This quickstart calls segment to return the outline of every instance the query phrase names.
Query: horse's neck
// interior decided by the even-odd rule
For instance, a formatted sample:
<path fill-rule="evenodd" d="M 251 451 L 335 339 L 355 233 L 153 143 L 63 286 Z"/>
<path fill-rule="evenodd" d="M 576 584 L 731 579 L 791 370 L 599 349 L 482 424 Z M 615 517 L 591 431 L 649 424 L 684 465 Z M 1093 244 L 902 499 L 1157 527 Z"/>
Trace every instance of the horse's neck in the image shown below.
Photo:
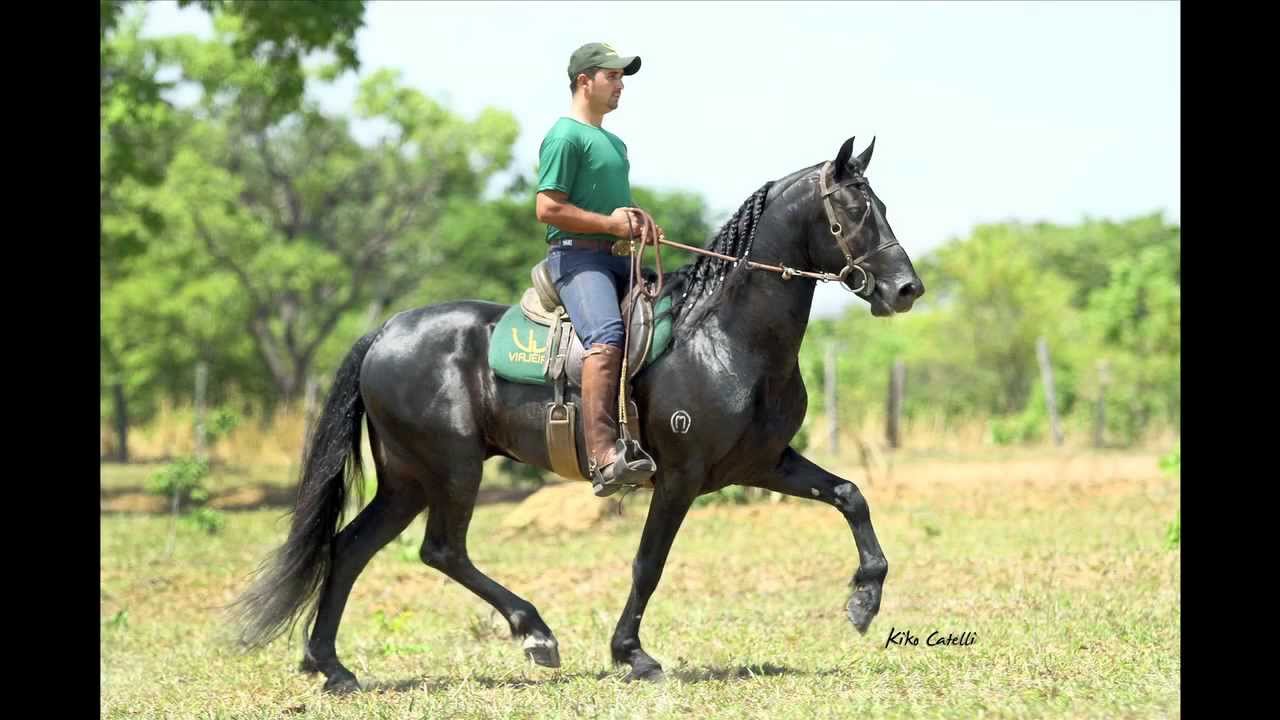
<path fill-rule="evenodd" d="M 785 281 L 778 272 L 756 269 L 748 271 L 732 302 L 723 303 L 715 311 L 716 326 L 733 342 L 770 355 L 773 362 L 795 362 L 807 326 L 816 282 L 799 276 Z M 783 265 L 800 269 L 809 269 L 802 238 L 803 226 L 789 220 L 784 213 L 779 216 L 766 215 L 761 221 L 750 255 L 751 260 L 772 265 Z"/>

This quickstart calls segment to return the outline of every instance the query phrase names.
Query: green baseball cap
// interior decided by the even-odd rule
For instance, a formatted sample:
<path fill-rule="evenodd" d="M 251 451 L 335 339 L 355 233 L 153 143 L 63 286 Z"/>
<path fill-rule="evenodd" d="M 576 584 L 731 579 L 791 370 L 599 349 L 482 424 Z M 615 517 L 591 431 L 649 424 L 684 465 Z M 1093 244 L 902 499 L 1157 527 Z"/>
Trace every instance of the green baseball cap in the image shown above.
<path fill-rule="evenodd" d="M 592 67 L 598 67 L 608 69 L 624 69 L 624 75 L 632 75 L 638 72 L 641 65 L 641 59 L 637 56 L 622 56 L 610 45 L 603 43 L 589 43 L 577 49 L 571 56 L 568 67 L 568 75 L 571 80 L 581 73 Z"/>

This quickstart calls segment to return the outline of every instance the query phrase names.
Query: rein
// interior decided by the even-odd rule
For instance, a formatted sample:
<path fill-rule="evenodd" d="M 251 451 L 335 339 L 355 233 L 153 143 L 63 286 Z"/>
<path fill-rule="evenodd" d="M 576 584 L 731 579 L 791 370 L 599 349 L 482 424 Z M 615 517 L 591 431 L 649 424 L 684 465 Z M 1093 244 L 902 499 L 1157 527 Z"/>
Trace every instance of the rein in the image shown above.
<path fill-rule="evenodd" d="M 627 216 L 631 228 L 632 286 L 640 272 L 641 260 L 645 247 L 659 244 L 714 258 L 737 263 L 745 262 L 749 269 L 764 270 L 779 273 L 784 281 L 797 276 L 824 282 L 836 281 L 855 294 L 867 299 L 874 290 L 875 276 L 862 264 L 870 257 L 898 244 L 896 239 L 856 258 L 852 255 L 850 242 L 861 230 L 872 209 L 871 200 L 865 188 L 861 186 L 863 178 L 859 175 L 842 183 L 830 185 L 827 178 L 832 174 L 833 165 L 829 160 L 822 168 L 819 175 L 820 192 L 830 231 L 846 260 L 846 266 L 838 273 L 808 271 L 781 265 L 773 265 L 735 257 L 709 250 L 667 240 L 663 231 L 657 228 L 649 214 L 635 209 Z M 854 187 L 866 200 L 866 210 L 858 224 L 851 233 L 845 236 L 841 223 L 836 219 L 830 197 L 841 187 Z M 661 253 L 656 253 L 658 281 L 652 294 L 642 289 L 651 299 L 656 299 L 662 287 Z M 862 274 L 860 286 L 851 288 L 843 282 L 853 269 Z M 635 225 L 630 223 L 632 215 L 639 216 L 640 242 L 636 241 Z"/>
<path fill-rule="evenodd" d="M 868 299 L 874 291 L 875 277 L 863 264 L 868 258 L 898 244 L 896 239 L 856 258 L 851 254 L 851 239 L 859 233 L 872 211 L 872 201 L 864 185 L 864 178 L 859 174 L 841 183 L 829 184 L 828 177 L 834 177 L 833 163 L 828 160 L 819 171 L 819 188 L 830 231 L 846 260 L 846 264 L 839 273 L 807 271 L 782 265 L 773 265 L 730 256 L 725 254 L 668 240 L 648 213 L 638 208 L 630 208 L 628 212 L 629 240 L 620 240 L 617 245 L 620 254 L 630 254 L 630 293 L 644 296 L 651 301 L 657 300 L 664 286 L 659 245 L 665 245 L 705 256 L 736 263 L 746 262 L 748 268 L 779 273 L 783 281 L 799 276 L 823 282 L 835 281 L 858 296 Z M 866 202 L 866 209 L 854 230 L 846 236 L 834 212 L 831 197 L 840 187 L 852 187 L 860 193 Z M 636 297 L 632 297 L 623 326 L 629 330 L 624 334 L 623 362 L 621 373 L 618 412 L 624 435 L 627 412 L 627 362 L 629 355 L 630 328 L 636 307 Z M 643 278 L 643 255 L 646 247 L 655 247 L 657 280 L 651 289 L 643 281 L 637 289 L 637 278 Z M 850 288 L 844 281 L 853 269 L 861 273 L 861 284 L 856 288 Z"/>

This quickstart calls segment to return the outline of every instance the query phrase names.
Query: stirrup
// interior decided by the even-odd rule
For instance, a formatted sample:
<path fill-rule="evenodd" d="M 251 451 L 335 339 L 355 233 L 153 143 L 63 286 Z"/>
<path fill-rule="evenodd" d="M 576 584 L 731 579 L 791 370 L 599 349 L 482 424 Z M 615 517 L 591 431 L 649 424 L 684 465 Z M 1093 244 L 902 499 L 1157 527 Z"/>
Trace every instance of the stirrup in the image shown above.
<path fill-rule="evenodd" d="M 602 468 L 591 466 L 591 475 L 594 494 L 598 497 L 607 497 L 625 488 L 636 489 L 644 486 L 657 470 L 656 463 L 641 447 L 637 441 L 620 438 L 615 445 L 615 460 L 607 468 L 611 477 L 606 477 Z"/>

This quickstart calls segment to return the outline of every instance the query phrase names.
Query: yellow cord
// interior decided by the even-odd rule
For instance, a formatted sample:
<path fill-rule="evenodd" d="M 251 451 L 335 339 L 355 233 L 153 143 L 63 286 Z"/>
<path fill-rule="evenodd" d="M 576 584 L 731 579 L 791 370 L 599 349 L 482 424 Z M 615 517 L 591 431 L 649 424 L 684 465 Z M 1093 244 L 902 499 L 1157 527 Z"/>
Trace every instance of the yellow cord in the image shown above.
<path fill-rule="evenodd" d="M 624 356 L 622 363 L 619 392 L 619 402 L 618 406 L 619 412 L 620 424 L 626 423 L 626 408 L 625 393 L 627 382 L 627 358 Z"/>

